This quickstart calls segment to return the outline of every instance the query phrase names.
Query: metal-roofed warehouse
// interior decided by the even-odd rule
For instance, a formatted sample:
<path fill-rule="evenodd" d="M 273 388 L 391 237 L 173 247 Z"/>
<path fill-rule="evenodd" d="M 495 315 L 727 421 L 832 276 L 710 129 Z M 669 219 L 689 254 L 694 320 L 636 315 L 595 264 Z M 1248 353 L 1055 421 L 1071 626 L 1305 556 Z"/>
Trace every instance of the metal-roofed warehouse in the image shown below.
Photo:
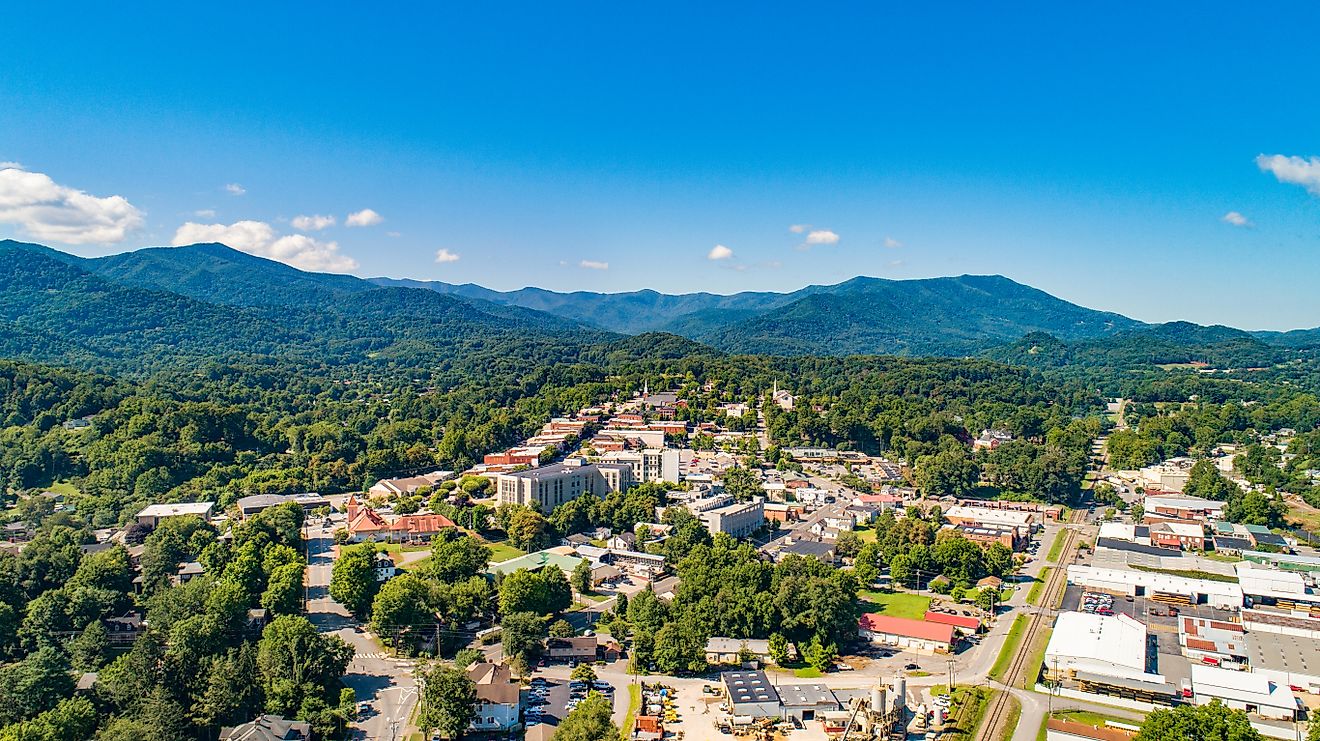
<path fill-rule="evenodd" d="M 724 686 L 729 702 L 731 715 L 755 718 L 777 718 L 781 716 L 780 697 L 776 689 L 763 671 L 735 671 L 721 673 L 721 681 Z"/>

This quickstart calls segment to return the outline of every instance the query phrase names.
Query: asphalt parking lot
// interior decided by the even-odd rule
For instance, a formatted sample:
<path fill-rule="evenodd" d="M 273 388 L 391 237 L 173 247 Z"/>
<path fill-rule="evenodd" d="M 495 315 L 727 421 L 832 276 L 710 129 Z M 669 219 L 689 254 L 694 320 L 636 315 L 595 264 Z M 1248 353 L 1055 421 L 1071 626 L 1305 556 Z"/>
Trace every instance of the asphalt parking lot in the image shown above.
<path fill-rule="evenodd" d="M 531 686 L 524 695 L 524 723 L 529 726 L 539 723 L 548 723 L 557 724 L 583 700 L 592 689 L 599 692 L 613 703 L 614 697 L 614 687 L 607 682 L 597 681 L 593 687 L 585 683 L 547 678 L 538 676 L 531 679 Z"/>

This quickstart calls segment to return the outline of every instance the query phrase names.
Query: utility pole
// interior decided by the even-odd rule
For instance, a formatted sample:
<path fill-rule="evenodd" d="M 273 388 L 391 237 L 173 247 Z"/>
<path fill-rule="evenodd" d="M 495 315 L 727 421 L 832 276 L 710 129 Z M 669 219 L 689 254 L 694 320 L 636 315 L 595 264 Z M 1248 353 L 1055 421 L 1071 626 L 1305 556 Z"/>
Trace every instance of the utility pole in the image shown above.
<path fill-rule="evenodd" d="M 948 671 L 948 681 L 949 691 L 952 696 L 954 690 L 955 682 L 954 668 L 955 660 L 952 658 L 946 659 Z"/>
<path fill-rule="evenodd" d="M 1054 659 L 1054 670 L 1048 684 L 1049 689 L 1047 705 L 1047 722 L 1052 714 L 1052 702 L 1058 681 L 1058 659 L 1056 655 Z"/>

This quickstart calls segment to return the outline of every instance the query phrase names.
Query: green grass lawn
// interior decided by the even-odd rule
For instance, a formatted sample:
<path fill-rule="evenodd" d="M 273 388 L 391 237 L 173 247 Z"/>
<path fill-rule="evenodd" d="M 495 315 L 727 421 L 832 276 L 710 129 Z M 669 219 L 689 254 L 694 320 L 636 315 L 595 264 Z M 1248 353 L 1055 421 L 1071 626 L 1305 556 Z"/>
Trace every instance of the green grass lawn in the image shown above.
<path fill-rule="evenodd" d="M 1027 624 L 1027 616 L 1019 614 L 1015 619 L 989 675 L 994 680 L 1002 683 L 1013 659 L 1020 647 Z"/>
<path fill-rule="evenodd" d="M 1047 567 L 1042 569 L 1039 575 L 1034 581 L 1028 592 L 1026 599 L 1029 604 L 1038 606 L 1043 590 L 1045 584 L 1048 580 L 1053 567 Z"/>
<path fill-rule="evenodd" d="M 793 670 L 794 676 L 801 678 L 812 679 L 821 677 L 823 675 L 819 670 L 812 667 L 804 667 Z"/>
<path fill-rule="evenodd" d="M 861 590 L 858 594 L 863 603 L 861 607 L 868 612 L 879 612 L 890 616 L 914 619 L 922 619 L 930 606 L 931 598 L 923 595 L 901 592 L 888 593 L 868 590 Z"/>
<path fill-rule="evenodd" d="M 527 552 L 516 548 L 503 541 L 497 542 L 489 542 L 485 544 L 491 549 L 492 553 L 490 563 L 499 563 L 523 556 L 527 554 Z"/>
<path fill-rule="evenodd" d="M 624 738 L 631 738 L 631 732 L 635 723 L 635 719 L 641 707 L 641 689 L 640 684 L 636 683 L 629 684 L 629 705 L 622 729 Z"/>
<path fill-rule="evenodd" d="M 1045 741 L 1047 734 L 1046 724 L 1050 718 L 1072 721 L 1084 724 L 1093 727 L 1105 727 L 1107 723 L 1111 721 L 1128 725 L 1140 725 L 1138 721 L 1127 720 L 1119 718 L 1106 716 L 1098 713 L 1082 710 L 1065 710 L 1056 711 L 1049 715 L 1043 720 L 1036 741 Z"/>
<path fill-rule="evenodd" d="M 1164 569 L 1151 567 L 1138 564 L 1131 564 L 1130 569 L 1153 573 L 1166 574 L 1188 578 L 1228 583 L 1235 583 L 1239 580 L 1235 576 L 1231 576 L 1198 570 L 1180 569 Z"/>
<path fill-rule="evenodd" d="M 859 527 L 854 530 L 863 542 L 864 543 L 874 543 L 877 539 L 877 534 L 873 527 Z"/>
<path fill-rule="evenodd" d="M 79 493 L 79 489 L 67 481 L 56 482 L 43 489 L 57 494 L 67 496 L 75 495 Z"/>
<path fill-rule="evenodd" d="M 946 723 L 944 738 L 966 741 L 977 738 L 976 733 L 980 726 L 992 696 L 993 690 L 987 687 L 977 687 L 957 686 L 950 695 L 951 703 L 949 719 Z"/>
<path fill-rule="evenodd" d="M 1066 539 L 1064 532 L 1060 531 L 1056 535 L 1051 547 L 1047 553 L 1046 560 L 1050 563 L 1058 563 L 1062 552 L 1064 543 Z"/>
<path fill-rule="evenodd" d="M 407 563 L 399 563 L 396 558 L 396 563 L 398 567 L 409 571 L 418 569 L 431 560 L 430 556 Z"/>
<path fill-rule="evenodd" d="M 591 602 L 598 603 L 603 602 L 611 598 L 612 595 L 608 595 L 595 593 L 590 593 L 586 594 L 579 594 L 580 597 Z"/>
<path fill-rule="evenodd" d="M 1029 651 L 1026 673 L 1023 682 L 1023 689 L 1033 689 L 1040 673 L 1040 669 L 1044 661 L 1045 655 L 1053 628 L 1047 628 L 1038 632 L 1032 645 L 1023 647 L 1023 650 Z"/>

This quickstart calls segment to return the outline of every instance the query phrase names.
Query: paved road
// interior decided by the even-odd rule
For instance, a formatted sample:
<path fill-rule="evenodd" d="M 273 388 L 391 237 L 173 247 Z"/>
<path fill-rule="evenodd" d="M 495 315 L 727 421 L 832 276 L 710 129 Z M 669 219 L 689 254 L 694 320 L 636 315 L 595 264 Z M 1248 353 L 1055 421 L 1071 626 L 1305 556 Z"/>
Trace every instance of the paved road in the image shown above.
<path fill-rule="evenodd" d="M 307 611 L 309 619 L 324 633 L 335 633 L 354 647 L 355 657 L 342 681 L 356 692 L 358 703 L 367 703 L 370 707 L 353 729 L 351 738 L 375 741 L 392 741 L 403 738 L 409 717 L 416 702 L 414 667 L 410 661 L 392 658 L 370 634 L 365 632 L 344 607 L 329 597 L 328 589 L 333 563 L 333 528 L 324 528 L 318 523 L 307 527 L 309 559 L 306 582 L 308 593 Z"/>

